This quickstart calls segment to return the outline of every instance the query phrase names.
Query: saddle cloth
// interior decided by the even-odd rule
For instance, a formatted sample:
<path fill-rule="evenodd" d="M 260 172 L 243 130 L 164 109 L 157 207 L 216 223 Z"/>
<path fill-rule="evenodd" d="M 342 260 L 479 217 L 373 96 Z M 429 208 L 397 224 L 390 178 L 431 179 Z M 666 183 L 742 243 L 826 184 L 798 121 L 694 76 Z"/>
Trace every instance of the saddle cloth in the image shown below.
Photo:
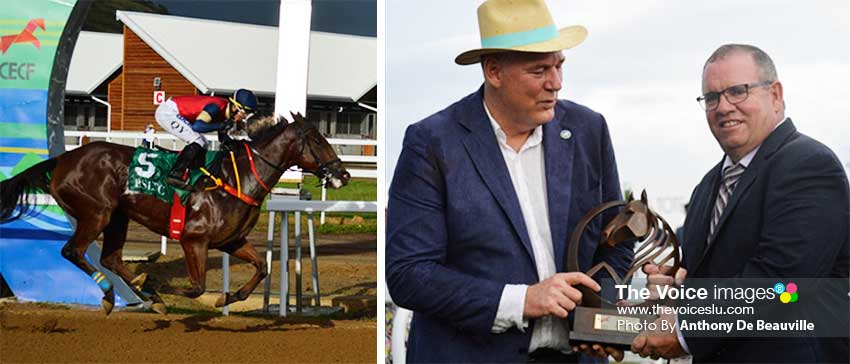
<path fill-rule="evenodd" d="M 128 191 L 152 195 L 168 203 L 172 203 L 176 194 L 184 205 L 187 201 L 191 191 L 177 189 L 165 183 L 165 178 L 179 155 L 175 152 L 169 152 L 138 147 L 134 152 L 131 162 L 128 168 Z M 207 170 L 211 170 L 216 165 L 222 152 L 209 152 L 205 154 L 205 164 Z M 190 170 L 189 184 L 194 185 L 200 179 L 205 176 L 199 169 L 194 168 Z"/>

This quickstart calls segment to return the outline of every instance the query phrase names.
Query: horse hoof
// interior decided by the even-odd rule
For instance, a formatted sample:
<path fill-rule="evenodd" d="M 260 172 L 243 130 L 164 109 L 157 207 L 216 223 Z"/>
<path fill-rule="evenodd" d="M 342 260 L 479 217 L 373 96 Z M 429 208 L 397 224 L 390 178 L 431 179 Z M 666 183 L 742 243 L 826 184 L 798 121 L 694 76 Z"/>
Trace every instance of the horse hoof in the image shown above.
<path fill-rule="evenodd" d="M 215 304 L 215 307 L 222 307 L 226 305 L 227 297 L 227 295 L 226 294 L 222 294 L 217 300 Z"/>
<path fill-rule="evenodd" d="M 147 278 L 147 274 L 146 273 L 142 273 L 135 278 L 130 282 L 131 285 L 135 287 L 137 291 L 141 291 L 145 283 Z"/>
<path fill-rule="evenodd" d="M 114 307 L 114 303 L 108 301 L 104 299 L 102 301 L 102 308 L 106 316 L 107 315 L 108 316 L 112 311 Z"/>
<path fill-rule="evenodd" d="M 167 314 L 167 309 L 165 304 L 163 303 L 158 302 L 152 304 L 151 307 L 154 311 L 160 314 L 165 315 Z"/>

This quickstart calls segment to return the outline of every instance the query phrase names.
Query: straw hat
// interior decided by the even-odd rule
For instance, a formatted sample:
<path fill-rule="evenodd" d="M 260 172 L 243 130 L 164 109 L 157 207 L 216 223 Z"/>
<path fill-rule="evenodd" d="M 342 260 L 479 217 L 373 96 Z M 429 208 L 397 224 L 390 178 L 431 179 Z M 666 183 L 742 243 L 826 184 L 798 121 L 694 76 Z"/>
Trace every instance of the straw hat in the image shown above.
<path fill-rule="evenodd" d="M 543 0 L 488 0 L 478 7 L 478 19 L 481 41 L 481 48 L 470 50 L 460 54 L 456 57 L 455 62 L 460 65 L 468 65 L 480 62 L 482 55 L 510 51 L 549 53 L 571 48 L 581 43 L 587 37 L 587 29 L 579 25 L 568 27 L 558 30 L 554 23 L 549 11 Z"/>

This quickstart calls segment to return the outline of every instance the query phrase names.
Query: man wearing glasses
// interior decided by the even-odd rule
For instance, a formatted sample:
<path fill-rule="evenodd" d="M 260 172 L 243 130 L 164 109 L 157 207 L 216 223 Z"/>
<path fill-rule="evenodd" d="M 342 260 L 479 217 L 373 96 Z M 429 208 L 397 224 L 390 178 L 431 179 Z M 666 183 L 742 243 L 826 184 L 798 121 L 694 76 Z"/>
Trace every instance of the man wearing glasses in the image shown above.
<path fill-rule="evenodd" d="M 783 89 L 772 61 L 761 49 L 748 45 L 729 44 L 718 48 L 706 62 L 703 71 L 703 95 L 697 98 L 705 111 L 709 127 L 726 156 L 705 175 L 693 192 L 682 238 L 684 261 L 688 278 L 790 278 L 850 278 L 850 194 L 847 177 L 837 157 L 827 146 L 797 131 L 791 119 L 786 117 Z M 644 333 L 634 340 L 631 350 L 645 357 L 675 357 L 690 353 L 696 362 L 850 362 L 847 338 L 783 338 L 689 337 L 677 331 L 672 334 Z M 670 283 L 672 278 L 656 274 L 649 277 L 658 284 Z M 658 267 L 650 267 L 649 271 L 658 272 Z"/>

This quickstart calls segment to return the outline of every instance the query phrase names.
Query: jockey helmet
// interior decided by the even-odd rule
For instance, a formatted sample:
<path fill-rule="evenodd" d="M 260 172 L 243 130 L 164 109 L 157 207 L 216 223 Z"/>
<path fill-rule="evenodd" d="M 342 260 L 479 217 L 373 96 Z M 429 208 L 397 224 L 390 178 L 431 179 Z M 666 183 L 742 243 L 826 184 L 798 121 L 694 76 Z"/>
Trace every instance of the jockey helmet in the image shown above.
<path fill-rule="evenodd" d="M 229 102 L 234 105 L 239 109 L 243 110 L 247 113 L 252 113 L 256 110 L 258 102 L 256 97 L 252 91 L 245 89 L 237 89 L 229 99 Z"/>

